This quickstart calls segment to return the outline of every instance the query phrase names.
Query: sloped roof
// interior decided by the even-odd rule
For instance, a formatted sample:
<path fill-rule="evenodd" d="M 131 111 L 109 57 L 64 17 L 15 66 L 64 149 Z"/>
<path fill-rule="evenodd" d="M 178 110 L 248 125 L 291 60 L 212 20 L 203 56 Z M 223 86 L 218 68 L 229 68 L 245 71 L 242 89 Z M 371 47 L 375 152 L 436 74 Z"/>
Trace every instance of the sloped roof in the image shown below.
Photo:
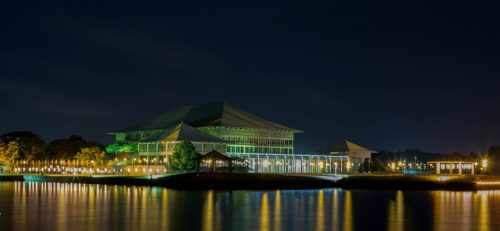
<path fill-rule="evenodd" d="M 219 152 L 215 150 L 213 150 L 209 152 L 208 153 L 197 158 L 195 160 L 217 160 L 230 161 L 234 159 L 230 157 Z"/>
<path fill-rule="evenodd" d="M 321 150 L 317 151 L 321 153 L 330 153 L 335 152 L 339 153 L 358 152 L 369 152 L 376 153 L 376 151 L 370 150 L 366 148 L 362 147 L 347 140 L 345 140 L 328 148 Z"/>
<path fill-rule="evenodd" d="M 259 117 L 233 107 L 223 102 L 214 102 L 212 103 L 208 103 L 191 105 L 178 107 L 166 113 L 156 117 L 148 121 L 126 128 L 111 132 L 114 133 L 135 131 L 154 130 L 167 129 L 183 121 L 194 127 L 221 126 L 248 128 L 271 129 L 286 130 L 296 132 L 301 132 L 298 130 L 294 129 L 265 120 Z"/>
<path fill-rule="evenodd" d="M 183 122 L 182 122 L 177 125 L 157 133 L 145 138 L 138 142 L 148 142 L 173 141 L 171 142 L 178 141 L 182 141 L 186 140 L 189 141 L 204 142 L 227 143 L 227 142 L 219 138 L 206 133 L 199 130 Z"/>

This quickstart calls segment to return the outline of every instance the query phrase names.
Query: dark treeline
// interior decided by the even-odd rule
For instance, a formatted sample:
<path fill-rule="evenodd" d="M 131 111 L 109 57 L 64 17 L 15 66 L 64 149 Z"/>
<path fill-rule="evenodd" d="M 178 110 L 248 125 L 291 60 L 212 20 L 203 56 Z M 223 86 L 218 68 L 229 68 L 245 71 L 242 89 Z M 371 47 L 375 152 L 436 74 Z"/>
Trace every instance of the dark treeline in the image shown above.
<path fill-rule="evenodd" d="M 377 158 L 385 162 L 392 162 L 399 161 L 414 162 L 416 156 L 416 161 L 424 163 L 430 161 L 468 161 L 479 162 L 485 159 L 488 161 L 488 168 L 490 173 L 500 174 L 500 146 L 492 146 L 482 155 L 479 153 L 472 152 L 467 155 L 459 152 L 455 152 L 447 154 L 428 152 L 423 151 L 417 148 L 415 149 L 410 149 L 403 151 L 389 152 L 391 151 L 381 151 L 377 153 L 372 155 L 372 158 Z"/>
<path fill-rule="evenodd" d="M 409 150 L 392 152 L 388 151 L 381 151 L 372 155 L 372 156 L 380 159 L 385 162 L 390 161 L 396 161 L 405 160 L 409 162 L 413 162 L 416 156 L 417 162 L 423 162 L 441 160 L 451 160 L 474 161 L 481 160 L 486 157 L 478 153 L 471 153 L 468 155 L 463 154 L 458 152 L 454 152 L 449 154 L 426 152 L 419 149 L 407 149 Z M 490 148 L 496 148 L 492 147 Z"/>
<path fill-rule="evenodd" d="M 16 131 L 0 135 L 0 155 L 14 155 L 15 159 L 32 161 L 30 160 L 69 160 L 74 159 L 76 154 L 82 150 L 82 148 L 98 147 L 102 150 L 106 150 L 104 146 L 94 141 L 86 141 L 81 136 L 73 135 L 68 138 L 54 140 L 48 143 L 46 143 L 37 135 L 29 131 Z"/>

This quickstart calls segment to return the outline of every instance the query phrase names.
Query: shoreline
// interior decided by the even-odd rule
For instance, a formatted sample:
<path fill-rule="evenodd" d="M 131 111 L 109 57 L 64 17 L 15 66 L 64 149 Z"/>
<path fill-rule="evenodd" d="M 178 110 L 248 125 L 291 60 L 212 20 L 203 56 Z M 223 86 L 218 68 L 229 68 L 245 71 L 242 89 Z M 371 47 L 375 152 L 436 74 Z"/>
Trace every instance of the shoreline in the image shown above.
<path fill-rule="evenodd" d="M 243 173 L 185 173 L 171 175 L 146 177 L 148 176 L 89 176 L 33 175 L 0 175 L 0 181 L 52 182 L 61 183 L 77 183 L 134 186 L 153 186 L 189 190 L 207 190 L 211 189 L 222 190 L 237 190 L 300 189 L 338 188 L 347 189 L 388 190 L 438 190 L 471 191 L 500 189 L 500 177 L 494 176 L 467 176 L 425 175 L 354 175 L 336 181 L 326 178 L 320 178 L 321 175 L 295 175 Z"/>

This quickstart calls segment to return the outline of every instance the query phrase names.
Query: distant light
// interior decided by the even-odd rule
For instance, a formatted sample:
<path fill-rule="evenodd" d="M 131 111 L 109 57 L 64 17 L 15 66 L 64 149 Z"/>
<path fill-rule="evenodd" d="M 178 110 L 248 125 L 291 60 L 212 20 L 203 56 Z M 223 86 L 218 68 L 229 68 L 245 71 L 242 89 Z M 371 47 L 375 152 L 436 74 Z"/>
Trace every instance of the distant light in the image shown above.
<path fill-rule="evenodd" d="M 500 185 L 500 182 L 476 182 L 476 184 L 481 185 Z"/>
<path fill-rule="evenodd" d="M 485 159 L 483 160 L 482 161 L 482 167 L 485 168 L 487 167 L 487 160 Z"/>

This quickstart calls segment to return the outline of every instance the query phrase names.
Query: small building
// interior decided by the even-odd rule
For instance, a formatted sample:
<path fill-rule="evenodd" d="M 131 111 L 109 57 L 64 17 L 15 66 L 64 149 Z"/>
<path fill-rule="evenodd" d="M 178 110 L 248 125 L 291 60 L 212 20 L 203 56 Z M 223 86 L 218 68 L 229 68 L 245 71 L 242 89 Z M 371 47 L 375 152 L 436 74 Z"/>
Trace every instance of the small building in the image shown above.
<path fill-rule="evenodd" d="M 199 157 L 195 159 L 196 161 L 196 172 L 200 172 L 200 167 L 202 163 L 203 163 L 209 166 L 208 167 L 209 172 L 215 172 L 218 165 L 223 167 L 227 162 L 228 170 L 231 174 L 234 159 L 215 150 L 212 150 L 206 154 Z"/>
<path fill-rule="evenodd" d="M 318 152 L 323 153 L 337 155 L 347 155 L 351 165 L 352 171 L 357 171 L 363 161 L 367 158 L 371 158 L 371 153 L 378 153 L 375 151 L 365 148 L 346 140 L 343 141 L 323 150 L 319 150 Z"/>
<path fill-rule="evenodd" d="M 428 162 L 428 166 L 432 169 L 435 169 L 435 173 L 439 175 L 440 174 L 459 174 L 457 175 L 467 174 L 474 175 L 475 173 L 475 167 L 477 166 L 477 162 L 467 161 L 463 161 L 457 160 L 459 161 L 432 161 Z"/>

